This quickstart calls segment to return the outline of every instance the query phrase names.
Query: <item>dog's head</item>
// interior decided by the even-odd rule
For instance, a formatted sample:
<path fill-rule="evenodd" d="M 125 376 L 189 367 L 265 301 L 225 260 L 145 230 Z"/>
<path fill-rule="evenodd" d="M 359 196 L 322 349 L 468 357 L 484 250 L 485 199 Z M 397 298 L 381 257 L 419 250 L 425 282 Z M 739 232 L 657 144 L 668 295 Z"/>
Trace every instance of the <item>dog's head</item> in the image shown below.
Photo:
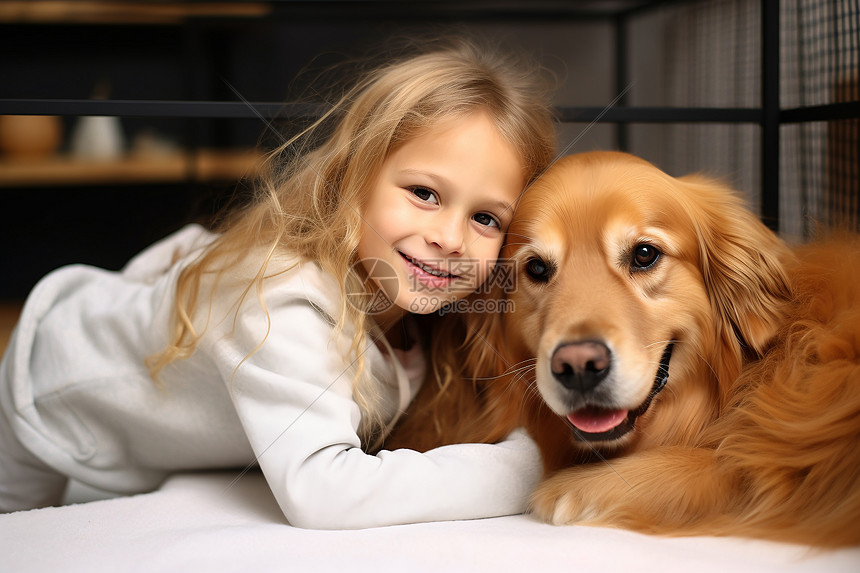
<path fill-rule="evenodd" d="M 673 178 L 641 159 L 622 153 L 597 152 L 564 157 L 539 178 L 521 199 L 502 256 L 515 262 L 517 285 L 509 295 L 514 311 L 503 318 L 506 343 L 516 358 L 536 357 L 535 384 L 547 406 L 570 422 L 577 441 L 608 450 L 687 442 L 713 417 L 744 360 L 761 352 L 775 331 L 789 288 L 782 264 L 788 249 L 723 185 L 699 177 Z"/>

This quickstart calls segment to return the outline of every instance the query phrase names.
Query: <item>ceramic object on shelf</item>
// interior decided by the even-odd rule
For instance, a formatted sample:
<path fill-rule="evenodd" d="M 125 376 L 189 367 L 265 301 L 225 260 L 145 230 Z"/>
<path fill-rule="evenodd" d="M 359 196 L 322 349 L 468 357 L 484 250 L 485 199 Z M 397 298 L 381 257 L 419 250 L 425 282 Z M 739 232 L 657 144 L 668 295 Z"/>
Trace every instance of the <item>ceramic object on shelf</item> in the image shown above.
<path fill-rule="evenodd" d="M 62 141 L 63 124 L 60 118 L 56 116 L 36 115 L 5 115 L 0 117 L 0 149 L 5 155 L 15 158 L 37 159 L 46 157 L 56 152 Z"/>
<path fill-rule="evenodd" d="M 181 148 L 175 141 L 160 133 L 152 127 L 144 127 L 141 131 L 136 134 L 132 141 L 130 148 L 130 152 L 133 156 L 142 157 L 170 157 L 175 156 L 181 152 Z"/>
<path fill-rule="evenodd" d="M 78 119 L 73 130 L 70 145 L 70 150 L 73 157 L 83 160 L 105 161 L 119 158 L 125 153 L 125 138 L 119 118 L 110 116 L 83 116 Z"/>

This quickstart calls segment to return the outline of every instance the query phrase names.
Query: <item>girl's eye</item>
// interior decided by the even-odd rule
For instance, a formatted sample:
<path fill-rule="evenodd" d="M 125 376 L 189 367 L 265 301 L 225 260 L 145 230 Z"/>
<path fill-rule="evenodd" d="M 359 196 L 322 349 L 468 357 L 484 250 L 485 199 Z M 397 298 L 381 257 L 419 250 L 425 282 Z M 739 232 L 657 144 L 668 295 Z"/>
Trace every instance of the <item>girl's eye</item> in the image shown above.
<path fill-rule="evenodd" d="M 413 193 L 416 197 L 423 201 L 433 203 L 438 203 L 438 199 L 433 191 L 425 187 L 419 186 L 413 186 L 408 188 L 409 191 Z"/>
<path fill-rule="evenodd" d="M 499 228 L 500 226 L 499 222 L 496 218 L 489 214 L 485 213 L 477 213 L 471 218 L 480 225 L 490 227 L 494 227 Z"/>

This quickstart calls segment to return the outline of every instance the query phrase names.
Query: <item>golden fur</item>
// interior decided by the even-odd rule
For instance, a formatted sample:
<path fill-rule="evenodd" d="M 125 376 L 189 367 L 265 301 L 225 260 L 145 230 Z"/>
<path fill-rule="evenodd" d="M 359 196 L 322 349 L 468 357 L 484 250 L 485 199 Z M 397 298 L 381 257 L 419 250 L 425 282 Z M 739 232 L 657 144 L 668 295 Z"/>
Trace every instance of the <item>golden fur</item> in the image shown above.
<path fill-rule="evenodd" d="M 700 177 L 671 178 L 643 160 L 624 154 L 596 152 L 562 158 L 526 192 L 519 205 L 503 256 L 515 263 L 517 283 L 507 294 L 516 307 L 509 315 L 470 315 L 469 326 L 490 352 L 473 347 L 466 370 L 502 374 L 440 395 L 433 384 L 425 385 L 409 415 L 389 444 L 426 448 L 453 441 L 501 439 L 515 426 L 525 425 L 541 448 L 547 475 L 533 496 L 531 512 L 553 524 L 585 523 L 672 535 L 739 535 L 826 546 L 860 545 L 860 238 L 848 233 L 792 251 L 745 208 L 737 196 L 720 184 Z M 626 435 L 582 442 L 566 416 L 600 391 L 596 402 L 630 412 L 645 401 L 654 384 L 664 349 L 674 340 L 667 383 Z M 609 347 L 609 373 L 591 393 L 566 389 L 558 377 L 558 349 L 584 341 Z M 638 263 L 650 261 L 651 247 L 662 254 L 645 269 Z"/>

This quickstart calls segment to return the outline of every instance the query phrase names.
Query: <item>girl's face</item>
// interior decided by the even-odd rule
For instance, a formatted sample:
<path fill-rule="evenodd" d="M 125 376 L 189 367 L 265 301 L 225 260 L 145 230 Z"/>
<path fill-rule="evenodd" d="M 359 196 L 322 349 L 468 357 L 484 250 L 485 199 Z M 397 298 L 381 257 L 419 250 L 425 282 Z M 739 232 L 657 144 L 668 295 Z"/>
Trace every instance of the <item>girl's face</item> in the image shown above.
<path fill-rule="evenodd" d="M 364 209 L 362 235 L 358 247 L 358 256 L 382 297 L 383 304 L 373 304 L 371 310 L 383 322 L 399 317 L 406 311 L 422 314 L 433 312 L 446 303 L 462 299 L 482 285 L 494 267 L 517 199 L 525 184 L 523 165 L 513 146 L 503 139 L 486 112 L 477 111 L 465 116 L 444 120 L 390 153 L 383 163 Z"/>

